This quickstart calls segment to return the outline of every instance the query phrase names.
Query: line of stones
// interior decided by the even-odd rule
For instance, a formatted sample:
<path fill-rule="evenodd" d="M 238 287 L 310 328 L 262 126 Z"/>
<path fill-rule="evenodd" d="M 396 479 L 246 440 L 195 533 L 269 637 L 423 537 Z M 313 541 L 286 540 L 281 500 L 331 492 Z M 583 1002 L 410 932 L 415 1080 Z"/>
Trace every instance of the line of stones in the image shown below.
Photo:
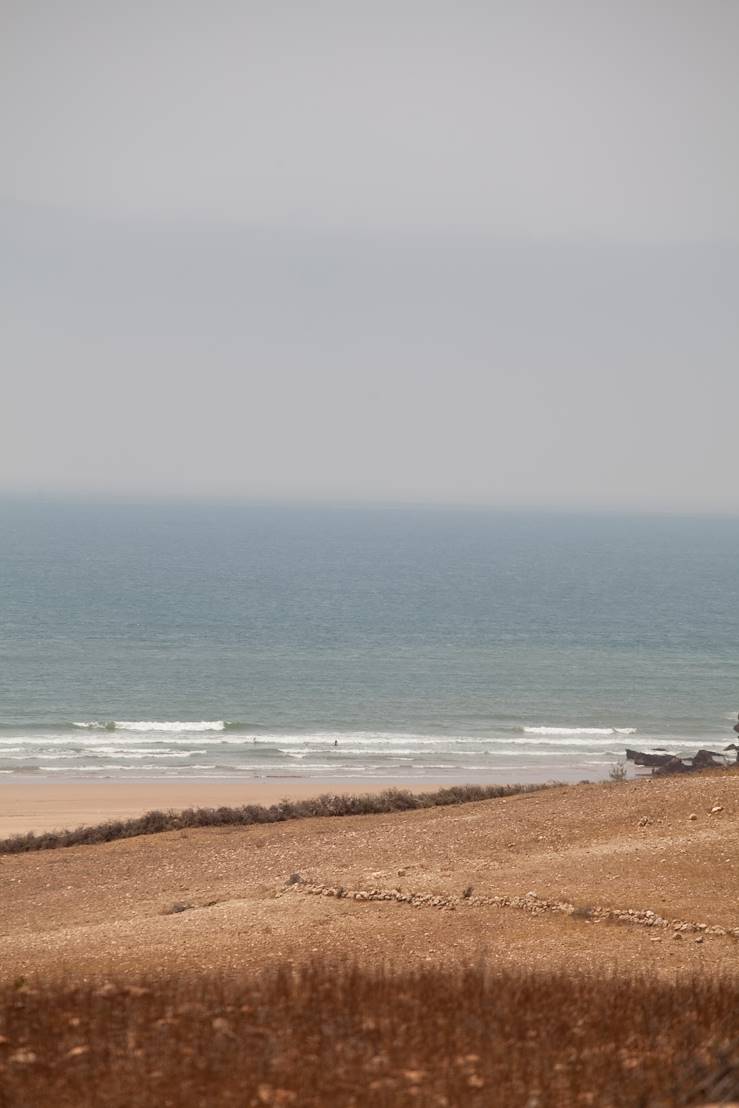
<path fill-rule="evenodd" d="M 669 920 L 648 909 L 612 909 L 600 907 L 580 908 L 569 902 L 543 899 L 531 891 L 524 896 L 478 895 L 461 896 L 403 892 L 398 889 L 384 889 L 353 890 L 342 887 L 309 882 L 298 875 L 292 875 L 285 891 L 292 889 L 308 894 L 360 901 L 387 901 L 407 904 L 417 908 L 428 907 L 440 910 L 455 910 L 459 908 L 490 907 L 519 909 L 534 915 L 549 913 L 559 913 L 593 921 L 611 921 L 671 931 L 675 936 L 689 933 L 714 936 L 729 936 L 739 939 L 739 927 L 731 928 L 675 919 Z"/>

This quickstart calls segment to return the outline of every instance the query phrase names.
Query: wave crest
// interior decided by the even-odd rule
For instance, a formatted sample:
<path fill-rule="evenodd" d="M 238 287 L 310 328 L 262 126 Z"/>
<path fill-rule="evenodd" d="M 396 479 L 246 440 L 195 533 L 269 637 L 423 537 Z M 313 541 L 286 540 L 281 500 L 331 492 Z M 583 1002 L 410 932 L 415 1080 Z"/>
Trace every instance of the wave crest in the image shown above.
<path fill-rule="evenodd" d="M 573 727 L 527 726 L 520 729 L 527 734 L 568 736 L 573 735 L 611 735 L 615 734 L 632 735 L 637 733 L 637 729 L 632 727 L 623 728 Z"/>
<path fill-rule="evenodd" d="M 187 732 L 220 731 L 226 729 L 226 721 L 222 720 L 208 721 L 163 721 L 141 720 L 118 720 L 109 722 L 89 721 L 75 722 L 74 726 L 79 728 L 97 730 L 115 730 L 137 732 Z"/>

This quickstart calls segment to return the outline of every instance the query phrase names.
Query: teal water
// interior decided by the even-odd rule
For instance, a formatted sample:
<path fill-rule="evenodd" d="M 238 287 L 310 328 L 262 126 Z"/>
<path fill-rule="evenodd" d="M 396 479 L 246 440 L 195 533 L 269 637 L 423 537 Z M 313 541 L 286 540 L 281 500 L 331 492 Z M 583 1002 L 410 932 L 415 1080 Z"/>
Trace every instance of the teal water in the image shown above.
<path fill-rule="evenodd" d="M 0 503 L 0 775 L 32 773 L 57 777 L 252 776 L 508 779 L 523 771 L 540 777 L 601 776 L 629 745 L 690 748 L 728 744 L 739 703 L 739 520 L 563 515 L 469 509 L 308 507 L 168 504 L 129 505 L 15 500 Z"/>

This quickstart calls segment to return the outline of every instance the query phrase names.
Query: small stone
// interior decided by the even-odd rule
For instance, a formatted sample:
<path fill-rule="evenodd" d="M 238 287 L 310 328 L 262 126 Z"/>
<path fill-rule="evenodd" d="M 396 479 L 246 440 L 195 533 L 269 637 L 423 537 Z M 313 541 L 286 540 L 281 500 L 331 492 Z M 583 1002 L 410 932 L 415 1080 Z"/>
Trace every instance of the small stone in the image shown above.
<path fill-rule="evenodd" d="M 412 1084 L 420 1084 L 424 1079 L 426 1075 L 425 1070 L 408 1070 L 403 1072 L 404 1077 Z"/>
<path fill-rule="evenodd" d="M 672 936 L 673 941 L 674 940 L 682 940 L 683 936 L 680 932 L 674 932 Z"/>
<path fill-rule="evenodd" d="M 704 941 L 703 935 L 698 935 L 694 940 L 694 942 L 698 944 L 702 944 Z"/>
<path fill-rule="evenodd" d="M 150 995 L 151 990 L 145 987 L 133 984 L 124 987 L 124 994 L 134 997 L 142 997 Z"/>
<path fill-rule="evenodd" d="M 723 806 L 717 804 L 712 807 L 710 813 L 712 815 L 717 814 L 723 811 Z"/>
<path fill-rule="evenodd" d="M 696 813 L 691 813 L 688 818 L 691 821 L 696 821 L 698 817 Z"/>
<path fill-rule="evenodd" d="M 90 1047 L 86 1045 L 79 1045 L 68 1050 L 66 1056 L 69 1058 L 79 1057 L 89 1053 Z"/>
<path fill-rule="evenodd" d="M 266 1105 L 286 1105 L 295 1103 L 297 1099 L 297 1095 L 294 1091 L 281 1088 L 277 1088 L 265 1083 L 258 1085 L 257 1094 L 259 1103 Z"/>
<path fill-rule="evenodd" d="M 234 1033 L 228 1020 L 222 1017 L 217 1017 L 212 1020 L 211 1026 L 216 1033 L 224 1035 L 230 1038 L 236 1038 Z"/>
<path fill-rule="evenodd" d="M 35 1063 L 37 1059 L 37 1055 L 33 1051 L 26 1049 L 19 1049 L 10 1055 L 10 1061 L 17 1064 L 28 1065 Z"/>
<path fill-rule="evenodd" d="M 193 906 L 184 902 L 176 902 L 170 906 L 162 909 L 161 915 L 169 915 L 183 913 Z"/>

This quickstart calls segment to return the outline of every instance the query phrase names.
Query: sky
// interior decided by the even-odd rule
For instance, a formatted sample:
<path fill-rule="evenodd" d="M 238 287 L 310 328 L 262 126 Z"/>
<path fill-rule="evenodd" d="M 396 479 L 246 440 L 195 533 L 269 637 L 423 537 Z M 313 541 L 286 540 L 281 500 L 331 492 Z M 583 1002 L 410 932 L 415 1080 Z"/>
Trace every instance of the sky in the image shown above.
<path fill-rule="evenodd" d="M 739 406 L 739 5 L 733 0 L 505 0 L 186 2 L 3 0 L 0 4 L 0 396 L 0 492 L 421 502 L 739 513 L 737 410 Z"/>

